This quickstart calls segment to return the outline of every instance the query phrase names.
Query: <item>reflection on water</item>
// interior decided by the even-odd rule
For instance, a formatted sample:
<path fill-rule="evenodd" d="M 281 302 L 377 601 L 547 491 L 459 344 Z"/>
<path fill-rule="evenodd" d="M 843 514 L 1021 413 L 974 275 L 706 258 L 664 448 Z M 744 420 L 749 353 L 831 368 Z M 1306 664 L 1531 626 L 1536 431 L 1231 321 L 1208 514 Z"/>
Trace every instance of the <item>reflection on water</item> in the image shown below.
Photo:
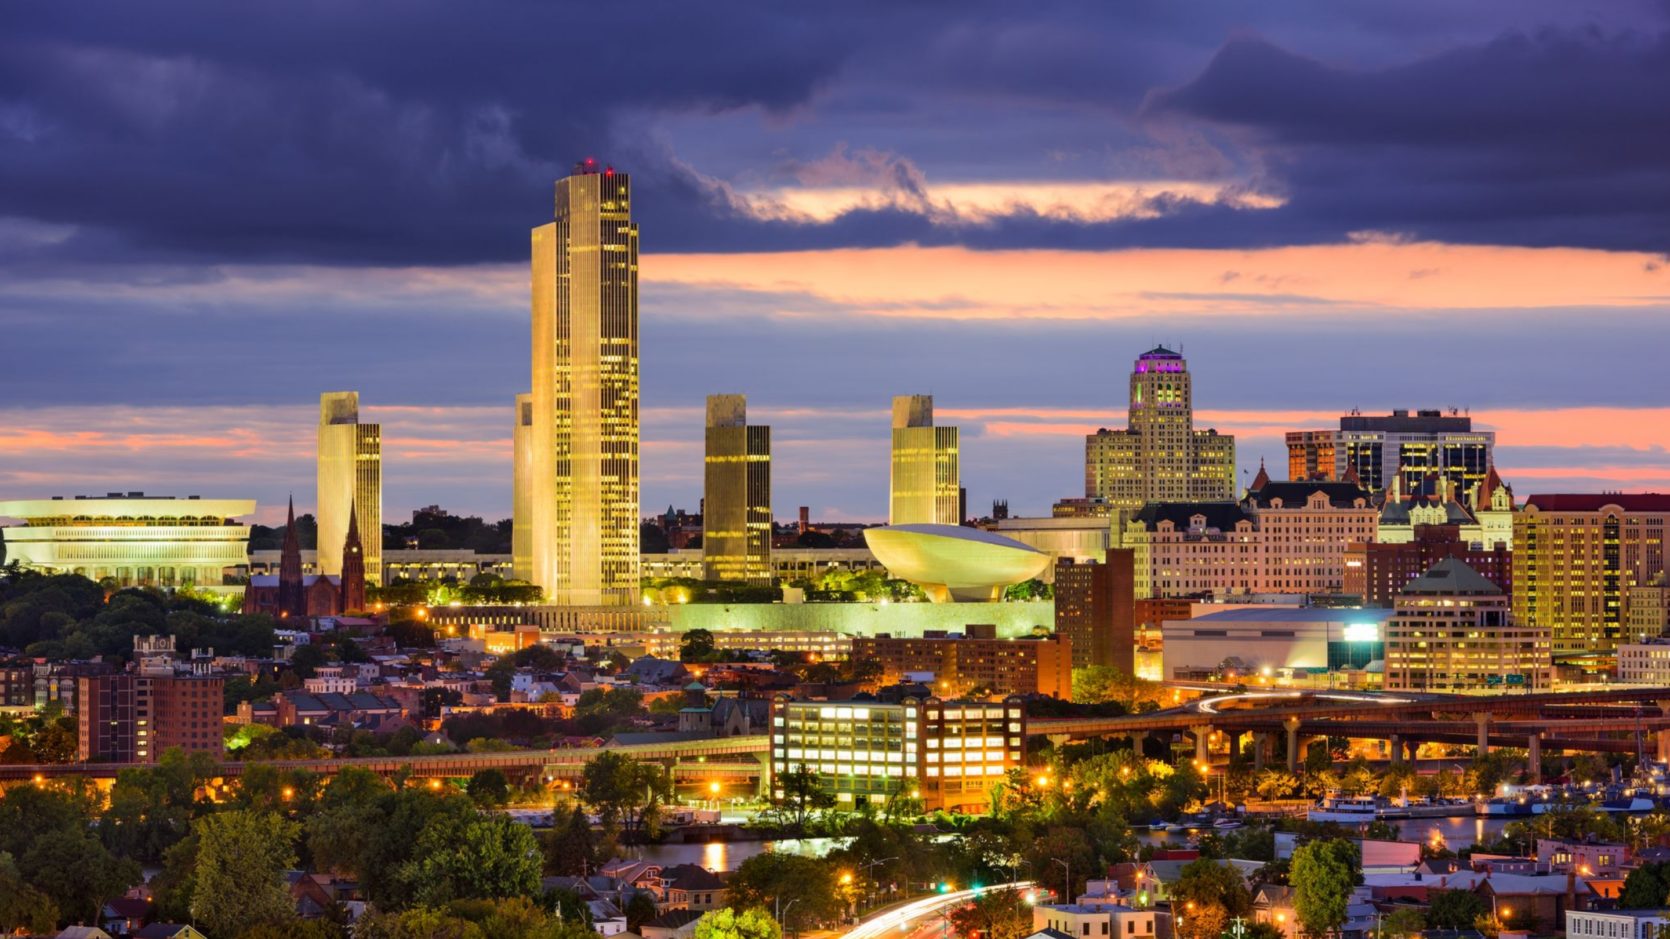
<path fill-rule="evenodd" d="M 809 838 L 805 839 L 785 839 L 772 842 L 710 842 L 703 844 L 675 844 L 640 846 L 624 849 L 630 856 L 664 866 L 693 863 L 713 871 L 732 871 L 749 858 L 766 851 L 773 851 L 819 857 L 851 841 L 845 838 Z M 1435 832 L 1441 837 L 1446 847 L 1453 851 L 1499 838 L 1503 828 L 1512 818 L 1463 816 L 1447 818 L 1405 820 L 1394 823 L 1403 841 L 1430 841 Z M 1186 833 L 1153 832 L 1137 830 L 1138 838 L 1156 844 L 1172 843 L 1182 845 L 1189 839 Z"/>
<path fill-rule="evenodd" d="M 1446 847 L 1453 851 L 1482 842 L 1494 841 L 1501 837 L 1504 826 L 1515 819 L 1500 817 L 1468 816 L 1400 820 L 1392 823 L 1399 833 L 1399 840 L 1413 842 L 1431 841 L 1434 831 L 1441 837 Z M 1138 829 L 1135 833 L 1140 840 L 1157 845 L 1171 844 L 1182 846 L 1196 833 L 1174 832 L 1152 832 Z"/>
<path fill-rule="evenodd" d="M 632 857 L 666 866 L 689 863 L 697 864 L 710 870 L 725 871 L 733 870 L 749 858 L 766 851 L 773 851 L 819 857 L 850 842 L 845 838 L 809 838 L 805 839 L 785 839 L 773 842 L 710 842 L 703 844 L 675 844 L 638 846 L 622 849 Z"/>

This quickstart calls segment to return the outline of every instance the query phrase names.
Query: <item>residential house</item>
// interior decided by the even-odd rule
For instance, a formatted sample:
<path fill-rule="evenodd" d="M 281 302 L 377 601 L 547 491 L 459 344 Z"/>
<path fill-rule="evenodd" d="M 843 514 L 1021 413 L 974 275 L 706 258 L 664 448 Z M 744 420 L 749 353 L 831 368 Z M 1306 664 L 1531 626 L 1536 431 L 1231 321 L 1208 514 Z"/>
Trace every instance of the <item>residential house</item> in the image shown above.
<path fill-rule="evenodd" d="M 1574 870 L 1581 876 L 1618 874 L 1621 870 L 1633 866 L 1631 853 L 1628 845 L 1617 843 L 1567 841 L 1552 839 L 1538 839 L 1536 847 L 1537 862 L 1539 870 L 1562 873 Z"/>
<path fill-rule="evenodd" d="M 1253 896 L 1253 918 L 1255 923 L 1265 923 L 1272 927 L 1286 939 L 1296 939 L 1299 932 L 1294 906 L 1294 892 L 1290 886 L 1277 884 L 1264 884 L 1259 887 Z"/>
<path fill-rule="evenodd" d="M 169 923 L 153 923 L 133 933 L 133 939 L 208 939 L 205 935 L 190 925 Z"/>
<path fill-rule="evenodd" d="M 639 931 L 644 939 L 692 939 L 695 933 L 696 924 L 705 913 L 694 910 L 671 910 L 660 915 L 642 925 Z"/>
<path fill-rule="evenodd" d="M 1052 929 L 1077 939 L 1156 939 L 1156 913 L 1152 910 L 1137 910 L 1130 907 L 1070 904 L 1044 904 L 1033 907 L 1034 930 Z"/>
<path fill-rule="evenodd" d="M 1568 939 L 1658 939 L 1670 923 L 1670 910 L 1660 909 L 1624 910 L 1590 911 L 1568 910 L 1565 915 L 1565 932 Z"/>
<path fill-rule="evenodd" d="M 706 911 L 725 905 L 728 892 L 725 882 L 708 869 L 692 864 L 682 864 L 664 869 L 661 875 L 660 902 L 657 907 L 664 910 L 677 910 L 682 909 Z"/>
<path fill-rule="evenodd" d="M 150 917 L 153 909 L 153 903 L 144 897 L 125 896 L 106 902 L 102 907 L 99 919 L 100 927 L 113 936 L 128 936 L 143 926 Z"/>
<path fill-rule="evenodd" d="M 99 927 L 79 925 L 70 925 L 55 935 L 54 939 L 114 939 L 109 933 Z"/>
<path fill-rule="evenodd" d="M 394 698 L 362 692 L 347 694 L 334 693 L 314 694 L 293 691 L 280 694 L 275 699 L 279 727 L 303 725 L 343 726 L 347 725 L 379 731 L 391 731 L 410 723 L 409 711 Z"/>

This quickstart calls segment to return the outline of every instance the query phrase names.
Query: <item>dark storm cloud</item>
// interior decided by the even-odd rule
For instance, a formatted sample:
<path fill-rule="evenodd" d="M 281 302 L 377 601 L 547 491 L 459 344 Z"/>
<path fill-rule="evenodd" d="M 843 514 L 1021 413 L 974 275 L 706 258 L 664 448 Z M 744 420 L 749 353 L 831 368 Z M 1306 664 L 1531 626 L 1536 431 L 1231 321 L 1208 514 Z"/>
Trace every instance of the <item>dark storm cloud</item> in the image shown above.
<path fill-rule="evenodd" d="M 1444 241 L 1660 251 L 1670 247 L 1670 91 L 1670 32 L 1603 34 L 1592 31 L 1547 30 L 1509 35 L 1376 72 L 1333 67 L 1251 37 L 1227 44 L 1198 78 L 1175 91 L 1155 95 L 1149 113 L 1203 120 L 1234 130 L 1264 157 L 1290 199 L 1276 215 L 1284 225 L 1315 230 L 1384 230 Z"/>
<path fill-rule="evenodd" d="M 579 156 L 646 157 L 654 148 L 615 126 L 616 114 L 631 107 L 710 111 L 749 106 L 778 111 L 800 103 L 836 68 L 864 26 L 863 18 L 812 24 L 766 3 L 748 4 L 745 30 L 712 15 L 704 5 L 483 4 L 464 17 L 445 3 L 253 4 L 238 6 L 187 0 L 160 11 L 127 4 L 5 5 L 0 17 L 0 214 L 115 230 L 140 250 L 159 249 L 210 257 L 351 262 L 453 263 L 513 257 L 525 249 L 525 229 L 541 220 L 537 193 Z M 711 198 L 665 166 L 646 175 L 643 202 L 687 200 L 703 212 Z"/>
<path fill-rule="evenodd" d="M 1005 247 L 1237 246 L 1335 241 L 1360 228 L 1391 228 L 1465 240 L 1658 248 L 1668 172 L 1650 158 L 1666 144 L 1665 39 L 1650 30 L 1616 39 L 1616 21 L 1654 23 L 1649 6 L 1524 3 L 1498 5 L 1309 3 L 1258 10 L 1240 2 L 1065 4 L 1050 15 L 1004 3 L 853 3 L 821 8 L 772 3 L 646 4 L 252 3 L 166 2 L 0 5 L 0 214 L 76 228 L 26 256 L 30 265 L 56 258 L 454 264 L 521 257 L 528 227 L 542 220 L 550 181 L 581 155 L 600 155 L 634 171 L 647 251 L 726 251 L 913 243 Z M 971 221 L 899 208 L 854 210 L 827 222 L 764 221 L 740 209 L 725 183 L 770 168 L 802 138 L 891 146 L 896 139 L 930 176 L 1029 180 L 1049 169 L 1045 152 L 1071 151 L 1087 162 L 1059 164 L 1096 179 L 1117 172 L 1239 173 L 1262 167 L 1257 183 L 1292 199 L 1274 211 L 1177 202 L 1148 220 L 1070 222 L 1025 211 Z M 761 137 L 701 148 L 714 157 L 692 168 L 656 130 L 660 116 L 768 114 Z M 1183 86 L 1156 106 L 1212 157 L 1174 153 L 1177 131 L 1132 119 L 1151 88 Z M 954 152 L 939 152 L 912 131 L 950 114 L 990 143 L 972 152 L 959 130 Z M 1554 33 L 1491 39 L 1544 21 L 1558 24 Z M 1345 57 L 1361 70 L 1319 65 L 1306 54 Z M 1136 159 L 1122 154 L 1134 139 L 1153 151 Z M 1224 39 L 1250 27 L 1269 41 Z M 1413 50 L 1452 49 L 1421 60 Z"/>

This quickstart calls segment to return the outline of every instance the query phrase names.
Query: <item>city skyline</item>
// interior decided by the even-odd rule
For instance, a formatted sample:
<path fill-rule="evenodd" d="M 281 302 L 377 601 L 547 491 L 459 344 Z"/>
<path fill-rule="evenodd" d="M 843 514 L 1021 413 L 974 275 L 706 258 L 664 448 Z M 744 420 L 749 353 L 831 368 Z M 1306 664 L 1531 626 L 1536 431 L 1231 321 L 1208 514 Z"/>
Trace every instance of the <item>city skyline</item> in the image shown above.
<path fill-rule="evenodd" d="M 643 511 L 695 504 L 701 486 L 701 401 L 716 390 L 744 392 L 775 431 L 778 516 L 806 503 L 820 519 L 885 518 L 886 400 L 925 391 L 960 428 L 971 510 L 1000 497 L 1030 515 L 1075 492 L 1074 453 L 1086 432 L 1121 425 L 1124 403 L 1108 369 L 1157 344 L 1180 345 L 1191 362 L 1199 423 L 1237 436 L 1238 482 L 1284 461 L 1281 432 L 1328 425 L 1345 411 L 1465 407 L 1501 437 L 1500 466 L 1519 491 L 1670 490 L 1663 389 L 1628 349 L 1670 347 L 1670 269 L 1655 212 L 1670 186 L 1659 160 L 1662 58 L 1670 17 L 1654 3 L 1405 6 L 1397 14 L 1319 2 L 1291 12 L 1209 3 L 1185 13 L 1091 8 L 1041 19 L 997 6 L 887 16 L 882 30 L 857 9 L 833 23 L 816 11 L 774 11 L 759 24 L 825 42 L 796 56 L 690 15 L 612 19 L 605 40 L 566 51 L 573 69 L 542 70 L 541 11 L 509 30 L 500 11 L 463 25 L 432 8 L 391 35 L 368 13 L 314 10 L 280 21 L 255 12 L 215 36 L 112 6 L 103 17 L 19 7 L 0 16 L 28 69 L 0 76 L 0 172 L 19 183 L 0 193 L 0 329 L 25 355 L 0 375 L 0 489 L 19 497 L 134 489 L 256 497 L 269 524 L 293 491 L 307 507 L 309 401 L 340 383 L 359 388 L 384 431 L 389 518 L 435 503 L 497 518 L 511 515 L 510 436 L 501 408 L 527 387 L 506 364 L 526 359 L 526 232 L 554 181 L 586 155 L 633 172 L 642 224 Z M 482 59 L 468 81 L 439 82 L 397 66 L 467 34 Z M 657 64 L 606 90 L 586 63 L 619 57 L 626 37 Z M 173 148 L 218 138 L 285 159 L 232 159 L 233 147 Z M 227 126 L 252 102 L 267 102 L 268 121 Z M 956 65 L 974 56 L 990 64 L 977 82 Z M 692 67 L 726 49 L 732 69 Z M 1570 342 L 1574 322 L 1606 341 Z"/>

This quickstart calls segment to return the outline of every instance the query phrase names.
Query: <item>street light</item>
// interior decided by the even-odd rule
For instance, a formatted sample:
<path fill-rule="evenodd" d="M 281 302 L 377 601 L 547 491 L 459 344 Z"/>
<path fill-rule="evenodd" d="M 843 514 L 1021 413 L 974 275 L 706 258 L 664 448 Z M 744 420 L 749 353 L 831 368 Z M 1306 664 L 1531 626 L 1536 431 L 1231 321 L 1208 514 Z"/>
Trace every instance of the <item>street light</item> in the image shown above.
<path fill-rule="evenodd" d="M 797 897 L 790 900 L 786 907 L 781 905 L 781 897 L 780 894 L 774 898 L 774 904 L 777 908 L 776 914 L 776 918 L 780 926 L 785 924 L 784 917 L 791 911 L 793 906 L 801 898 Z"/>
<path fill-rule="evenodd" d="M 1069 904 L 1073 902 L 1073 898 L 1070 896 L 1072 887 L 1070 862 L 1059 858 L 1051 858 L 1053 862 L 1063 867 L 1065 874 L 1065 879 L 1062 897 L 1062 901 Z"/>
<path fill-rule="evenodd" d="M 866 898 L 868 899 L 875 882 L 873 874 L 873 869 L 877 866 L 886 863 L 899 860 L 897 856 L 873 860 L 862 865 L 864 867 L 866 875 Z"/>

